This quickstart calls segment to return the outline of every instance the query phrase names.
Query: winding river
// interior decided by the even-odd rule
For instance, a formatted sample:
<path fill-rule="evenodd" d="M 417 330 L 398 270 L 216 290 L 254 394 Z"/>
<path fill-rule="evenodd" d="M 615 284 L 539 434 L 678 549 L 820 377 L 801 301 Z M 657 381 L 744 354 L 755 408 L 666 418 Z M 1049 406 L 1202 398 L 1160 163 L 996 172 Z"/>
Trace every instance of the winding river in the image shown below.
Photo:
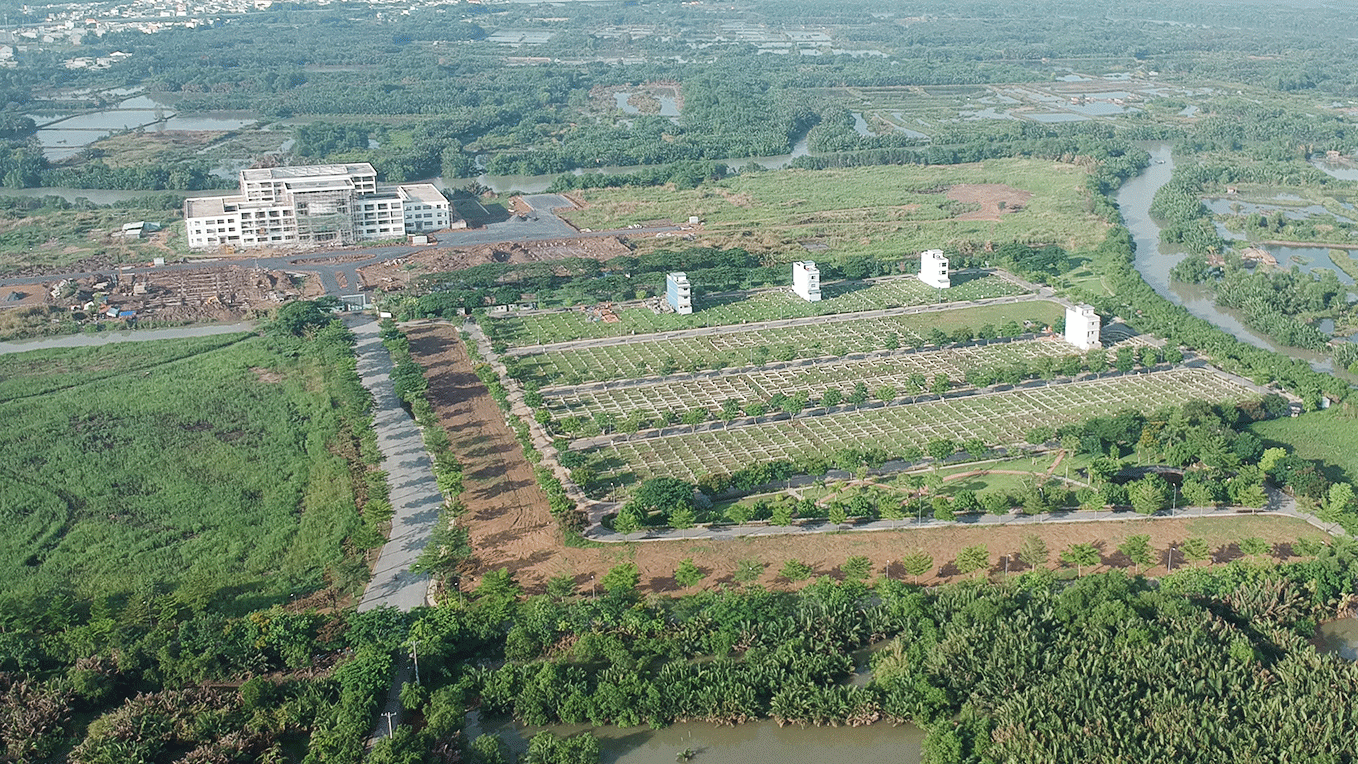
<path fill-rule="evenodd" d="M 1172 282 L 1169 276 L 1170 270 L 1187 256 L 1184 252 L 1161 247 L 1160 227 L 1148 213 L 1155 193 L 1171 179 L 1174 163 L 1169 143 L 1152 142 L 1139 144 L 1151 154 L 1151 163 L 1143 172 L 1125 182 L 1115 197 L 1125 222 L 1136 244 L 1135 268 L 1158 293 L 1175 303 L 1183 306 L 1192 314 L 1209 322 L 1247 343 L 1306 361 L 1317 371 L 1331 372 L 1334 364 L 1328 355 L 1279 344 L 1246 326 L 1236 311 L 1215 306 L 1211 291 L 1201 286 Z"/>

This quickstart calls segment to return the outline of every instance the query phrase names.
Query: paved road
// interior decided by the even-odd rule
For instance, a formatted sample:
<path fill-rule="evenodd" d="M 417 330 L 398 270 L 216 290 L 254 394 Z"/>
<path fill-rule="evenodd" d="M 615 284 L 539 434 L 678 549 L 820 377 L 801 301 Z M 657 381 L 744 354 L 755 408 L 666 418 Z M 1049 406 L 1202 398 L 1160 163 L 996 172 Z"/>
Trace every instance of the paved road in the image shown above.
<path fill-rule="evenodd" d="M 90 347 L 116 343 L 188 338 L 251 331 L 256 327 L 252 321 L 232 324 L 215 324 L 140 330 L 99 332 L 95 334 L 73 334 L 6 342 L 0 342 L 0 355 L 56 348 Z"/>
<path fill-rule="evenodd" d="M 387 471 L 394 513 L 388 542 L 384 546 L 358 609 L 364 611 L 383 606 L 392 606 L 404 611 L 425 605 L 429 576 L 413 574 L 409 569 L 424 548 L 436 523 L 443 500 L 434 477 L 431 461 L 425 449 L 419 428 L 401 406 L 389 377 L 392 367 L 390 356 L 379 340 L 377 321 L 361 320 L 350 324 L 357 337 L 357 369 L 363 384 L 374 396 L 374 417 L 379 449 L 383 455 L 382 467 Z"/>

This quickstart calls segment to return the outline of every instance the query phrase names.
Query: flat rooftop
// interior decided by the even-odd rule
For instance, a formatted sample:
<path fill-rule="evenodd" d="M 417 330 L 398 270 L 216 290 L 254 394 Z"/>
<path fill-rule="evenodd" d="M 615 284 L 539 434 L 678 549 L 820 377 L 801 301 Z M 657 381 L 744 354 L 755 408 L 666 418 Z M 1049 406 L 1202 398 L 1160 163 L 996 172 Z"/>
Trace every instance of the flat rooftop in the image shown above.
<path fill-rule="evenodd" d="M 217 196 L 211 197 L 189 198 L 185 200 L 185 218 L 192 218 L 208 217 L 226 214 L 225 203 L 239 203 L 244 201 L 244 197 L 238 196 Z"/>
<path fill-rule="evenodd" d="M 241 181 L 260 181 L 294 179 L 326 176 L 375 175 L 375 170 L 370 163 L 314 165 L 249 169 L 240 171 Z"/>
<path fill-rule="evenodd" d="M 440 204 L 446 204 L 447 200 L 437 187 L 430 183 L 421 184 L 404 184 L 397 187 L 399 193 L 405 198 L 431 205 Z"/>

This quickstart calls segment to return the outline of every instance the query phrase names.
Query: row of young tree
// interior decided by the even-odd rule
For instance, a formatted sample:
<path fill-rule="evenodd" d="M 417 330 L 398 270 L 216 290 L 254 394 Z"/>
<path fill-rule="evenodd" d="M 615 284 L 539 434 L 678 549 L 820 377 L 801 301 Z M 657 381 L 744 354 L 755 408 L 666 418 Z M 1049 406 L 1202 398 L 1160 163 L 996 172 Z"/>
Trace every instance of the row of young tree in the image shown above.
<path fill-rule="evenodd" d="M 688 528 L 700 523 L 744 523 L 755 521 L 784 526 L 800 520 L 827 521 L 835 526 L 862 520 L 956 519 L 959 514 L 987 513 L 1001 515 L 1016 511 L 1033 514 L 1064 509 L 1100 509 L 1126 506 L 1146 516 L 1170 508 L 1228 505 L 1261 508 L 1267 504 L 1266 482 L 1288 491 L 1323 520 L 1358 529 L 1358 509 L 1351 484 L 1328 480 L 1321 466 L 1280 448 L 1269 448 L 1245 427 L 1252 421 L 1281 413 L 1286 406 L 1279 398 L 1238 407 L 1214 407 L 1199 401 L 1146 415 L 1132 410 L 1058 429 L 1036 427 L 1026 437 L 1031 444 L 1058 443 L 1067 454 L 1088 454 L 1094 459 L 1071 480 L 1033 473 L 1018 491 L 947 490 L 936 469 L 944 461 L 981 460 L 992 450 L 979 438 L 962 442 L 940 439 L 893 454 L 879 448 L 841 449 L 833 454 L 753 464 L 732 473 L 709 473 L 692 483 L 664 476 L 640 482 L 618 513 L 605 521 L 624 535 L 649 527 Z M 819 502 L 786 495 L 721 504 L 714 501 L 774 487 L 795 478 L 823 478 L 833 470 L 862 478 L 892 461 L 906 468 L 927 456 L 933 460 L 935 472 L 910 474 L 872 490 L 851 491 Z M 589 455 L 564 450 L 558 458 L 581 486 L 599 479 Z M 1166 474 L 1133 466 L 1149 462 L 1167 466 Z"/>

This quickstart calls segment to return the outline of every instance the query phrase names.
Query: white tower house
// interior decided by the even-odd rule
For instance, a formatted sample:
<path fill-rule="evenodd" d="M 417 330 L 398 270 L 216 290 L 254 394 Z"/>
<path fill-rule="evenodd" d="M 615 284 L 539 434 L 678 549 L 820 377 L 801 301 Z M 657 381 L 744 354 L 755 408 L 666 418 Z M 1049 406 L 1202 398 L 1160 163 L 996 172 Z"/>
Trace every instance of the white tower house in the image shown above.
<path fill-rule="evenodd" d="M 1101 345 L 1100 339 L 1101 319 L 1091 306 L 1085 305 L 1075 305 L 1067 307 L 1065 315 L 1065 332 L 1064 336 L 1067 342 L 1082 350 L 1088 350 Z"/>
<path fill-rule="evenodd" d="M 949 263 L 941 250 L 928 250 L 920 254 L 921 258 L 919 278 L 923 283 L 936 288 L 950 288 Z"/>
<path fill-rule="evenodd" d="M 667 274 L 666 281 L 666 300 L 676 314 L 692 314 L 691 287 L 685 273 L 681 272 Z"/>
<path fill-rule="evenodd" d="M 803 262 L 794 262 L 792 266 L 793 286 L 794 292 L 805 300 L 812 302 L 821 300 L 820 281 L 819 271 L 814 261 L 805 261 Z"/>

